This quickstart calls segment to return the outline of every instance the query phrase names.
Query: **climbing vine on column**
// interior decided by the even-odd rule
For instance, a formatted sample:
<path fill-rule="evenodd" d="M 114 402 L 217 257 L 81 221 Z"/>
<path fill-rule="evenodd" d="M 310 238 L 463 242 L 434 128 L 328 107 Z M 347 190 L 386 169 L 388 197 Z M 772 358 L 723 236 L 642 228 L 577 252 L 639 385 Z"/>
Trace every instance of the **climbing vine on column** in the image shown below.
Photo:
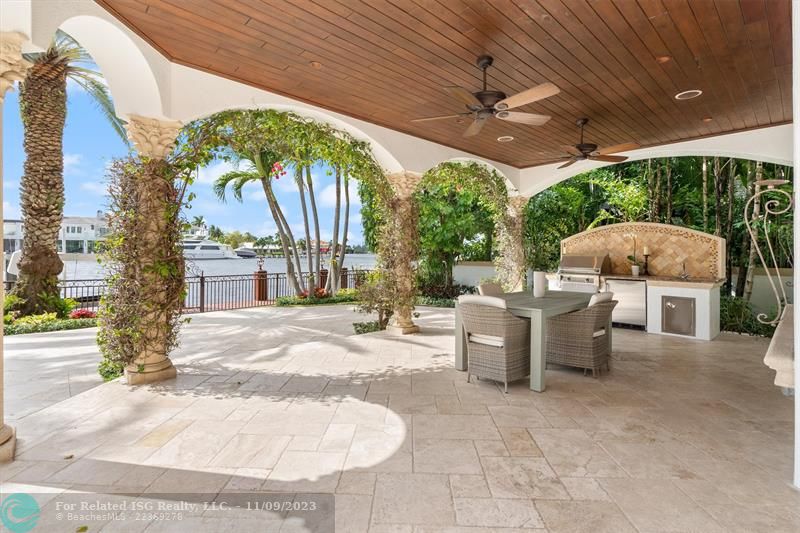
<path fill-rule="evenodd" d="M 113 162 L 109 172 L 110 205 L 109 230 L 102 259 L 107 274 L 108 290 L 102 299 L 98 319 L 98 343 L 104 358 L 99 369 L 104 378 L 109 379 L 119 376 L 125 367 L 153 353 L 167 354 L 176 347 L 184 294 L 184 258 L 180 244 L 182 224 L 180 217 L 181 191 L 176 185 L 175 172 L 168 162 L 162 159 L 131 157 Z"/>

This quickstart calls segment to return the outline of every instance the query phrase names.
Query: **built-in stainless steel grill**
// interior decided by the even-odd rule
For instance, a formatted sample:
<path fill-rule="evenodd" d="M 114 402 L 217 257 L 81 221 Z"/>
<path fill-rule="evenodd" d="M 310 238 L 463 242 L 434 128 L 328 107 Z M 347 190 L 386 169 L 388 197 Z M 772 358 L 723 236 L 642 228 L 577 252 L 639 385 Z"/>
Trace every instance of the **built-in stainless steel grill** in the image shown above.
<path fill-rule="evenodd" d="M 600 287 L 600 276 L 610 272 L 610 261 L 609 257 L 606 253 L 605 255 L 562 255 L 557 275 L 561 289 L 566 291 L 587 292 L 598 292 Z"/>

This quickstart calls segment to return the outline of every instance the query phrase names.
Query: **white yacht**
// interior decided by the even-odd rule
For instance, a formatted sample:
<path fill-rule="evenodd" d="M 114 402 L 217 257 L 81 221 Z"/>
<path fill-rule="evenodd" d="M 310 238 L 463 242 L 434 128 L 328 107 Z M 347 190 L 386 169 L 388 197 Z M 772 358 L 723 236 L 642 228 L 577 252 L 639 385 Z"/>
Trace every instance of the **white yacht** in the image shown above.
<path fill-rule="evenodd" d="M 184 257 L 190 259 L 235 259 L 240 257 L 233 251 L 230 245 L 224 244 L 211 240 L 195 238 L 193 239 L 185 238 L 182 242 Z"/>

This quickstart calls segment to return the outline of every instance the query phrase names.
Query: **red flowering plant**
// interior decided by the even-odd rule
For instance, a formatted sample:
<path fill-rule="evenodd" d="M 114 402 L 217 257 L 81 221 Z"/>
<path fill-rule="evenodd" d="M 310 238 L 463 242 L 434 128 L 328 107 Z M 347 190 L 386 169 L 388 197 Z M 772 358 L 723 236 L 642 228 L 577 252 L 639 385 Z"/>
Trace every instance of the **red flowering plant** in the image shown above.
<path fill-rule="evenodd" d="M 327 291 L 323 288 L 319 287 L 314 289 L 314 297 L 318 299 L 327 298 L 329 295 Z"/>
<path fill-rule="evenodd" d="M 69 315 L 69 319 L 85 319 L 96 318 L 96 314 L 94 311 L 87 309 L 76 309 L 71 311 Z"/>
<path fill-rule="evenodd" d="M 306 291 L 302 291 L 298 296 L 299 299 L 304 299 L 308 298 L 308 292 Z"/>
<path fill-rule="evenodd" d="M 287 173 L 282 164 L 278 161 L 273 164 L 271 171 L 271 175 L 275 180 L 279 179 Z"/>

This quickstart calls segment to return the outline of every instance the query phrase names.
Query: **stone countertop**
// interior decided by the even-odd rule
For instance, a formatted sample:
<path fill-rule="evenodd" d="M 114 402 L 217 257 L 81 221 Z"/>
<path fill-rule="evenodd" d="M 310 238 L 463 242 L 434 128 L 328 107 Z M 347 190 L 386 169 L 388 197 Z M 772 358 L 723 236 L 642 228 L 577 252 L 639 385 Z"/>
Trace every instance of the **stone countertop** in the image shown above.
<path fill-rule="evenodd" d="M 604 279 L 615 279 L 630 280 L 645 281 L 652 285 L 665 286 L 682 286 L 700 288 L 711 288 L 722 284 L 725 280 L 717 280 L 710 278 L 701 278 L 691 277 L 687 279 L 683 279 L 675 276 L 658 276 L 646 275 L 635 276 L 628 274 L 607 274 L 600 277 Z"/>

